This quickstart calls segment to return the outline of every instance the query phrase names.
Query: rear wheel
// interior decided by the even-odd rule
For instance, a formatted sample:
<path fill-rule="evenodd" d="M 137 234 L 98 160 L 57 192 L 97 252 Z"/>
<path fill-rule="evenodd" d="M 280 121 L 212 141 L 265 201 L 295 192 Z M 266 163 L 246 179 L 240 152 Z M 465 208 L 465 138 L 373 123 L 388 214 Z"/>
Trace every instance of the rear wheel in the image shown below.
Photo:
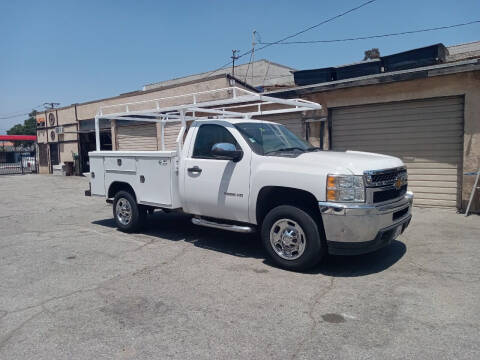
<path fill-rule="evenodd" d="M 133 195 L 126 191 L 119 191 L 115 196 L 113 204 L 113 215 L 117 226 L 121 231 L 128 232 L 133 232 L 138 230 L 143 224 L 145 220 L 146 212 L 144 209 L 138 206 L 135 199 Z"/>
<path fill-rule="evenodd" d="M 294 206 L 286 205 L 281 205 L 271 210 L 266 216 L 262 224 L 262 242 L 270 258 L 279 266 L 287 269 L 300 271 L 309 269 L 317 264 L 323 259 L 325 252 L 325 245 L 314 217 L 304 210 Z"/>

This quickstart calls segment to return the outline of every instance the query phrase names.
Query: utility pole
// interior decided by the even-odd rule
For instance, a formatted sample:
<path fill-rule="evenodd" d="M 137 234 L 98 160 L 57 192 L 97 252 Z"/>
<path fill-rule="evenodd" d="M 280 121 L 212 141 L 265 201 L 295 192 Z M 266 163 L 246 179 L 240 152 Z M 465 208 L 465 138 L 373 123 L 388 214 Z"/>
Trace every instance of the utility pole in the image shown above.
<path fill-rule="evenodd" d="M 56 107 L 60 105 L 60 103 L 52 102 L 47 102 L 43 104 L 45 108 L 46 109 L 50 110 L 55 108 Z"/>
<path fill-rule="evenodd" d="M 236 60 L 240 57 L 236 54 L 241 50 L 232 50 L 232 57 L 231 55 L 232 61 L 232 76 L 236 75 L 235 74 L 234 72 L 235 70 L 235 60 Z"/>

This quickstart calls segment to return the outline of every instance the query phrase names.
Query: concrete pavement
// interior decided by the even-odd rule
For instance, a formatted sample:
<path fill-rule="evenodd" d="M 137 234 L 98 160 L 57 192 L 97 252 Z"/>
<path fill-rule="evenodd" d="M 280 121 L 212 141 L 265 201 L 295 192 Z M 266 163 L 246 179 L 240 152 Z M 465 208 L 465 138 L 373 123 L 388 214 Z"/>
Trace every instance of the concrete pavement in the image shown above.
<path fill-rule="evenodd" d="M 473 215 L 467 218 L 448 210 L 430 209 L 415 209 L 412 224 L 406 232 L 389 247 L 372 254 L 354 257 L 330 257 L 325 264 L 306 274 L 290 272 L 276 268 L 266 260 L 257 237 L 196 227 L 190 223 L 188 217 L 176 214 L 155 213 L 141 234 L 125 234 L 115 230 L 110 207 L 102 198 L 85 198 L 82 191 L 89 186 L 86 178 L 37 175 L 0 176 L 0 359 L 320 359 L 479 359 L 480 352 L 480 217 Z"/>

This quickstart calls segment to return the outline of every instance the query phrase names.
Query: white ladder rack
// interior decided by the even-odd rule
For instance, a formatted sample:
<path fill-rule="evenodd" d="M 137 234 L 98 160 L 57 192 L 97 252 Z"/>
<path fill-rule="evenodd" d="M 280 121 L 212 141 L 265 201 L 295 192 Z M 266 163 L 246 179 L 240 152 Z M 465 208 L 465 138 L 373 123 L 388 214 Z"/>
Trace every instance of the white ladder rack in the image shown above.
<path fill-rule="evenodd" d="M 252 116 L 269 115 L 316 110 L 322 109 L 321 104 L 302 99 L 284 99 L 267 96 L 237 87 L 224 88 L 187 94 L 134 102 L 107 105 L 99 108 L 95 117 L 96 150 L 100 152 L 100 138 L 99 119 L 140 121 L 144 122 L 160 122 L 162 127 L 168 122 L 181 122 L 182 126 L 177 137 L 177 151 L 181 152 L 184 133 L 186 129 L 186 121 L 204 119 L 213 117 L 222 118 L 251 118 Z M 222 99 L 210 99 L 223 93 L 227 96 Z M 274 104 L 278 105 L 278 109 L 271 109 Z M 206 98 L 211 100 L 198 101 Z M 196 114 L 208 114 L 201 116 Z M 264 108 L 268 105 L 268 109 Z"/>

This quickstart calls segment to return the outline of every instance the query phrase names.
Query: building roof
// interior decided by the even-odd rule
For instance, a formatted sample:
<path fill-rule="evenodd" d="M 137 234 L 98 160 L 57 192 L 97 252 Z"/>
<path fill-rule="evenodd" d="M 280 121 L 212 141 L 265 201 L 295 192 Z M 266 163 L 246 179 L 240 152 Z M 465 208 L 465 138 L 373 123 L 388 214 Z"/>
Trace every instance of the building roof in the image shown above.
<path fill-rule="evenodd" d="M 293 88 L 268 92 L 262 95 L 268 96 L 287 98 L 297 97 L 308 94 L 325 91 L 329 91 L 344 88 L 396 82 L 452 74 L 470 71 L 480 71 L 480 59 L 473 59 L 469 60 L 446 63 L 428 66 L 405 70 L 395 71 L 359 77 L 320 83 L 311 85 L 299 86 Z"/>
<path fill-rule="evenodd" d="M 262 59 L 254 62 L 242 64 L 235 66 L 235 77 L 246 82 L 250 85 L 255 87 L 274 86 L 294 86 L 293 76 L 291 72 L 296 70 L 290 67 L 272 62 L 264 59 Z M 210 75 L 225 74 L 231 74 L 233 68 L 229 67 L 225 67 L 214 72 L 210 71 L 172 79 L 145 85 L 142 90 L 149 90 L 157 88 L 176 84 L 177 85 L 187 82 L 204 78 Z"/>
<path fill-rule="evenodd" d="M 475 41 L 477 42 L 473 42 L 455 45 L 447 47 L 448 51 L 447 61 L 451 62 L 453 61 L 457 61 L 475 58 L 480 58 L 480 41 Z"/>
<path fill-rule="evenodd" d="M 299 71 L 295 72 L 295 79 L 299 85 L 290 89 L 292 94 L 307 93 L 314 91 L 323 91 L 343 87 L 357 86 L 366 85 L 367 83 L 386 82 L 405 80 L 414 76 L 430 76 L 447 73 L 452 73 L 471 70 L 461 70 L 464 69 L 473 69 L 477 70 L 480 63 L 480 41 L 455 45 L 446 48 L 443 44 L 438 44 L 418 49 L 409 50 L 381 58 L 385 62 L 387 58 L 396 56 L 396 61 L 400 64 L 397 69 L 390 70 L 387 60 L 387 71 L 379 65 L 373 68 L 363 66 L 373 61 L 364 61 L 338 67 L 331 67 Z M 410 59 L 406 60 L 404 54 L 408 54 L 418 52 L 419 59 L 417 67 L 410 67 L 409 63 Z M 355 72 L 349 71 L 341 77 L 337 74 L 336 69 L 347 68 L 358 65 L 362 66 Z M 428 64 L 428 61 L 423 61 L 424 57 L 428 58 L 435 56 L 439 58 L 440 63 L 433 65 Z M 287 90 L 271 91 L 269 94 L 278 94 L 278 96 L 286 96 L 291 93 Z M 374 60 L 381 64 L 380 60 Z"/>

